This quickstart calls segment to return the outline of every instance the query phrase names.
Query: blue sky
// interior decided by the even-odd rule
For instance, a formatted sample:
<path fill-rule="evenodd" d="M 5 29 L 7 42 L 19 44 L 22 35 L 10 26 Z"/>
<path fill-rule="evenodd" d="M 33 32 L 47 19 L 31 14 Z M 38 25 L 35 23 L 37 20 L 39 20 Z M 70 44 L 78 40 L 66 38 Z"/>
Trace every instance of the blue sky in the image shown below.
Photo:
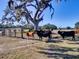
<path fill-rule="evenodd" d="M 52 20 L 48 17 L 50 15 L 48 14 L 47 15 L 46 19 L 47 20 L 43 21 L 44 23 L 48 23 L 49 21 L 49 23 L 57 25 L 59 27 L 68 27 L 66 26 L 74 27 L 74 24 L 79 21 L 79 0 L 67 0 L 69 1 L 65 2 L 64 1 L 59 4 L 55 3 L 54 4 L 55 12 L 53 17 Z M 46 13 L 50 13 L 48 12 Z M 49 19 L 49 20 L 48 21 L 48 19 Z M 41 23 L 42 23 L 42 22 L 41 22 Z"/>
<path fill-rule="evenodd" d="M 69 0 L 66 2 L 63 1 L 59 4 L 57 4 L 56 2 L 52 3 L 53 7 L 54 5 L 55 11 L 54 15 L 51 21 L 49 10 L 47 9 L 45 13 L 45 17 L 46 16 L 44 19 L 46 20 L 41 21 L 39 25 L 43 25 L 49 23 L 54 24 L 59 27 L 68 27 L 66 26 L 74 27 L 75 23 L 79 21 L 79 0 Z M 2 11 L 6 8 L 7 2 L 9 0 L 0 0 L 0 20 L 4 12 Z"/>
<path fill-rule="evenodd" d="M 7 0 L 0 0 L 0 20 L 4 12 L 3 11 L 6 7 L 7 3 Z"/>

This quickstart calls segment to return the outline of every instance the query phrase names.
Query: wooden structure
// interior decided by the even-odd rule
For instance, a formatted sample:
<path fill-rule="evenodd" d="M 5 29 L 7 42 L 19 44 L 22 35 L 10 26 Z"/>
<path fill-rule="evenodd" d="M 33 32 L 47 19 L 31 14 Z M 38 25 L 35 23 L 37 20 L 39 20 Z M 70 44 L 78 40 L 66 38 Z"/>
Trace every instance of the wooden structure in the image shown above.
<path fill-rule="evenodd" d="M 17 37 L 17 35 L 21 36 L 22 39 L 23 37 L 23 28 L 0 28 L 1 30 L 0 31 L 0 35 L 5 36 L 13 37 Z"/>

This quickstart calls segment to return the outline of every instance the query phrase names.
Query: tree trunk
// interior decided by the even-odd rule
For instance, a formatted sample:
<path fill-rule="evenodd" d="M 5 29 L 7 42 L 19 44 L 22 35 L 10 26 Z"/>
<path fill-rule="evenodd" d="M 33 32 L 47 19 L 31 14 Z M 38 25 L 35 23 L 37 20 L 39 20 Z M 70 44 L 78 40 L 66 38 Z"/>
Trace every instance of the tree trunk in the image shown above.
<path fill-rule="evenodd" d="M 38 23 L 34 23 L 34 30 L 38 30 Z"/>

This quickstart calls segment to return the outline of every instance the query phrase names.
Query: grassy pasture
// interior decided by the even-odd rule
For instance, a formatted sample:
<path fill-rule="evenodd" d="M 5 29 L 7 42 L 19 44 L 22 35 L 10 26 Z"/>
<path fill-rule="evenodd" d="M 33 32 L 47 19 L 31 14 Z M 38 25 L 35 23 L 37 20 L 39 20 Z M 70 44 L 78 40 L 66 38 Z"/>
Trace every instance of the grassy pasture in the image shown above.
<path fill-rule="evenodd" d="M 30 40 L 13 37 L 7 37 L 5 36 L 1 37 L 0 35 L 0 59 L 79 59 L 79 41 L 77 37 L 76 40 L 77 41 L 72 41 L 70 37 L 67 38 L 65 38 L 69 40 L 63 40 L 60 35 L 56 34 L 55 34 L 51 36 L 55 38 L 52 39 L 53 41 L 49 43 L 47 43 L 44 41 L 39 41 L 38 39 L 34 40 L 32 40 L 28 39 Z M 43 40 L 46 40 L 48 38 L 43 38 Z M 26 37 L 25 33 L 24 32 L 24 37 Z M 19 36 L 20 36 L 19 32 L 18 35 Z M 78 36 L 77 34 L 76 36 Z M 36 37 L 37 39 L 37 36 Z"/>

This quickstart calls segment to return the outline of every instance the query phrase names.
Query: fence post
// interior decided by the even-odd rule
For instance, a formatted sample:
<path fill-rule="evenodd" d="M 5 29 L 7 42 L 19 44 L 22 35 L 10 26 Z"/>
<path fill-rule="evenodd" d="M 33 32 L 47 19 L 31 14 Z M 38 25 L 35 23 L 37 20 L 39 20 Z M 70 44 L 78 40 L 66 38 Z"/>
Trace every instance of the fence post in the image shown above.
<path fill-rule="evenodd" d="M 16 29 L 14 29 L 14 37 L 16 37 Z"/>
<path fill-rule="evenodd" d="M 9 37 L 11 37 L 12 33 L 11 34 L 11 29 L 9 29 Z"/>
<path fill-rule="evenodd" d="M 21 27 L 21 38 L 23 39 L 24 38 L 23 35 L 23 27 Z"/>
<path fill-rule="evenodd" d="M 5 28 L 3 28 L 2 32 L 2 36 L 5 36 Z"/>

